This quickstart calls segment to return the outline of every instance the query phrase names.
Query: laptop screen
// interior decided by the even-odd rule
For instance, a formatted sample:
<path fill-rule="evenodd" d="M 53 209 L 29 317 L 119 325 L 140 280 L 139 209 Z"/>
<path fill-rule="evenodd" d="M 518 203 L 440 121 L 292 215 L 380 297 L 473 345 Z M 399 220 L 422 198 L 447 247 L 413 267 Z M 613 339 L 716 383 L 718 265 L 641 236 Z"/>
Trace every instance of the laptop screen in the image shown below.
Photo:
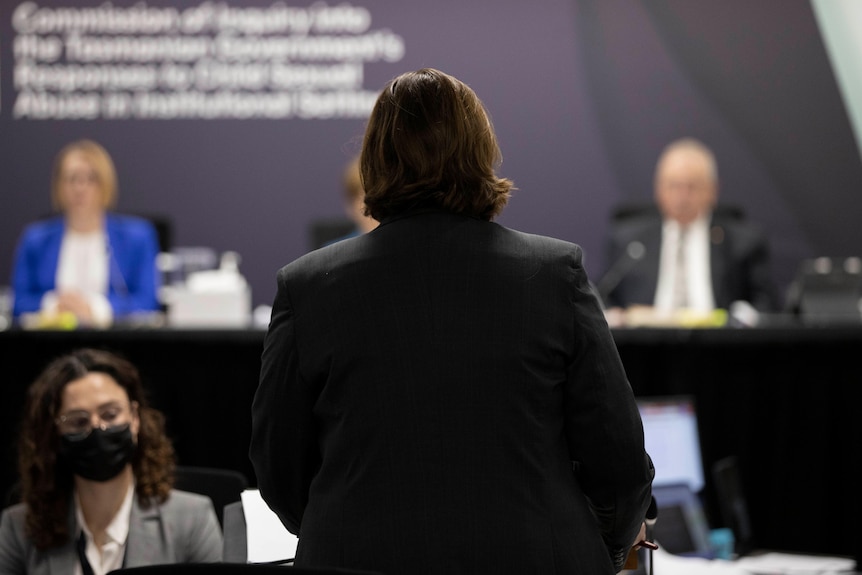
<path fill-rule="evenodd" d="M 693 397 L 683 395 L 662 397 L 638 397 L 638 405 L 643 423 L 646 449 L 653 461 L 656 471 L 653 486 L 687 484 L 694 492 L 699 493 L 704 485 L 704 478 L 696 409 Z"/>
<path fill-rule="evenodd" d="M 709 540 L 709 526 L 698 494 L 694 493 L 686 484 L 664 484 L 659 486 L 653 486 L 653 492 L 657 505 L 657 516 L 653 533 L 656 542 L 671 554 L 710 557 L 712 553 Z"/>

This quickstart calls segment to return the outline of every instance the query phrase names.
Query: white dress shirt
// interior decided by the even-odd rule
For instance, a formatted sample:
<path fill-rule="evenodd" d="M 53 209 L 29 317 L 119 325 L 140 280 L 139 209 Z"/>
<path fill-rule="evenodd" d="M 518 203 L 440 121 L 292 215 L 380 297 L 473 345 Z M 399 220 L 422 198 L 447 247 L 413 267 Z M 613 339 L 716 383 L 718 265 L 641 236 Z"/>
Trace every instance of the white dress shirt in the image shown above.
<path fill-rule="evenodd" d="M 659 312 L 670 312 L 675 310 L 674 295 L 675 284 L 677 277 L 677 254 L 679 249 L 684 250 L 685 273 L 686 309 L 706 313 L 714 310 L 715 306 L 711 277 L 710 256 L 709 214 L 706 214 L 687 226 L 684 234 L 681 226 L 675 220 L 665 220 L 663 224 L 659 274 L 654 305 Z M 685 244 L 680 246 L 681 240 Z"/>
<path fill-rule="evenodd" d="M 95 575 L 105 575 L 109 572 L 122 567 L 126 548 L 133 499 L 135 491 L 133 483 L 129 489 L 123 502 L 118 512 L 106 529 L 107 540 L 100 550 L 97 546 L 90 531 L 87 527 L 77 496 L 75 498 L 76 515 L 78 523 L 86 538 L 86 555 Z M 79 562 L 73 575 L 83 575 L 83 570 Z"/>
<path fill-rule="evenodd" d="M 56 290 L 46 293 L 42 300 L 41 308 L 44 312 L 56 313 L 58 304 L 57 292 L 66 290 L 79 292 L 86 297 L 93 315 L 93 323 L 98 326 L 109 326 L 113 318 L 113 310 L 106 296 L 108 288 L 109 266 L 107 239 L 103 230 L 87 233 L 76 232 L 67 229 L 64 234 L 60 249 L 55 282 Z"/>

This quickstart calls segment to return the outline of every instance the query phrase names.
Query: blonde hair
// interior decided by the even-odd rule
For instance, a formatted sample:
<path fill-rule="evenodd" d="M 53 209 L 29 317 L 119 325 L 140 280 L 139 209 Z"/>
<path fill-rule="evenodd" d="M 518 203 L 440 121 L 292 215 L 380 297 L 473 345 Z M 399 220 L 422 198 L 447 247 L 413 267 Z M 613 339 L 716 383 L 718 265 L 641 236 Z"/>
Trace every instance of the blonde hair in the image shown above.
<path fill-rule="evenodd" d="M 51 193 L 52 204 L 55 210 L 61 210 L 62 208 L 59 196 L 63 166 L 66 159 L 69 155 L 76 152 L 82 154 L 96 173 L 98 184 L 102 192 L 104 208 L 112 207 L 116 203 L 117 189 L 117 177 L 113 161 L 104 147 L 92 140 L 83 139 L 69 143 L 61 149 L 55 158 L 52 172 Z"/>

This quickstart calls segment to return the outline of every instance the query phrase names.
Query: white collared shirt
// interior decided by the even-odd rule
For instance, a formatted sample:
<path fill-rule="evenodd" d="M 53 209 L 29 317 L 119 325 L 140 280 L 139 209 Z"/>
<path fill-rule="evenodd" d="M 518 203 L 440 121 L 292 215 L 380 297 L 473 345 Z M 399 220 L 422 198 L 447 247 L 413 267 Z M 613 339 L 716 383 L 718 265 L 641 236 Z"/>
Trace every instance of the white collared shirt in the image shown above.
<path fill-rule="evenodd" d="M 106 529 L 107 540 L 100 550 L 95 543 L 92 535 L 86 525 L 77 495 L 75 497 L 75 507 L 77 521 L 86 538 L 86 555 L 95 575 L 104 575 L 113 570 L 122 568 L 128 535 L 132 505 L 135 491 L 134 485 L 132 483 L 119 510 Z M 74 575 L 83 575 L 83 569 L 78 561 Z M 75 538 L 80 537 L 80 530 Z"/>
<path fill-rule="evenodd" d="M 106 235 L 103 230 L 87 233 L 76 232 L 68 229 L 64 233 L 59 254 L 55 281 L 56 291 L 46 293 L 41 302 L 42 310 L 51 313 L 56 312 L 58 302 L 57 292 L 65 290 L 74 291 L 84 294 L 90 306 L 93 316 L 93 323 L 98 326 L 106 326 L 112 324 L 113 312 L 107 297 L 109 270 L 109 261 Z"/>
<path fill-rule="evenodd" d="M 715 304 L 711 278 L 709 221 L 710 214 L 705 215 L 691 223 L 684 234 L 685 265 L 686 271 L 688 309 L 700 312 L 709 312 L 715 309 Z M 676 273 L 676 256 L 682 232 L 681 226 L 675 220 L 665 220 L 663 224 L 659 275 L 654 305 L 658 311 L 674 311 L 674 285 Z"/>

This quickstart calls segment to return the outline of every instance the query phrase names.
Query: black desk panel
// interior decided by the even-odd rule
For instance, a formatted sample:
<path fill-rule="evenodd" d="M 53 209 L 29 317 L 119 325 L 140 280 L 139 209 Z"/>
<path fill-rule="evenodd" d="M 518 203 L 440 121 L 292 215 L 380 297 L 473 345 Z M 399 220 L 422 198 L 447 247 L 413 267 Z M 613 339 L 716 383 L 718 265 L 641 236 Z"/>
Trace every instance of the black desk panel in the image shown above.
<path fill-rule="evenodd" d="M 862 458 L 862 434 L 857 397 L 862 383 L 858 362 L 862 359 L 862 327 L 787 328 L 754 330 L 617 330 L 614 337 L 636 395 L 692 394 L 697 402 L 706 486 L 703 494 L 711 523 L 721 523 L 711 475 L 711 464 L 728 455 L 737 455 L 756 545 L 762 548 L 860 557 L 859 471 Z"/>
<path fill-rule="evenodd" d="M 858 490 L 862 440 L 857 395 L 862 379 L 858 365 L 862 357 L 862 326 L 814 327 L 791 326 L 755 329 L 619 329 L 613 333 L 636 395 L 693 394 L 697 402 L 707 485 L 703 494 L 712 523 L 721 524 L 711 484 L 711 463 L 728 455 L 737 455 L 757 546 L 797 552 L 860 556 L 862 533 Z M 51 358 L 79 346 L 95 346 L 119 352 L 138 365 L 154 406 L 163 411 L 181 464 L 238 469 L 257 484 L 247 454 L 250 431 L 250 405 L 256 388 L 264 334 L 262 330 L 113 330 L 61 332 L 0 331 L 0 359 L 5 368 L 0 424 L 2 447 L 0 486 L 5 491 L 15 479 L 14 452 L 18 423 L 26 387 Z"/>

